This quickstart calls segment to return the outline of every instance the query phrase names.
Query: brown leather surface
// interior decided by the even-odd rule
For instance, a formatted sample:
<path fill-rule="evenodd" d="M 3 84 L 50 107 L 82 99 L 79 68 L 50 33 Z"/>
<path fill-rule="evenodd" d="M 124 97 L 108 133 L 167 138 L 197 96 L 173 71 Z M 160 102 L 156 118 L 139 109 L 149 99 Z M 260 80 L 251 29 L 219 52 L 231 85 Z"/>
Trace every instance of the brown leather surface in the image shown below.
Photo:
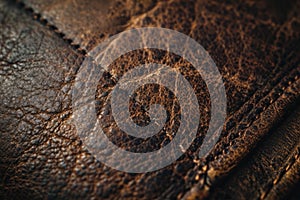
<path fill-rule="evenodd" d="M 299 144 L 300 136 L 299 132 L 300 128 L 299 120 L 300 116 L 300 109 L 299 105 L 280 125 L 273 128 L 262 142 L 258 143 L 257 148 L 253 150 L 250 155 L 246 156 L 237 168 L 228 176 L 227 180 L 221 181 L 214 191 L 213 190 L 211 198 L 230 199 L 283 199 L 287 198 L 288 194 L 295 195 L 293 194 L 299 191 L 293 191 L 293 186 L 296 185 L 299 180 L 299 166 L 300 162 L 299 155 L 300 146 Z"/>
<path fill-rule="evenodd" d="M 184 198 L 189 199 L 209 197 L 213 199 L 228 197 L 232 199 L 248 198 L 281 198 L 293 191 L 292 186 L 299 182 L 299 135 L 299 111 L 294 112 L 280 127 L 279 124 L 299 102 L 300 83 L 299 79 L 300 27 L 299 12 L 299 2 L 288 1 L 284 6 L 278 1 L 273 2 L 269 1 L 169 1 L 137 3 L 133 1 L 111 1 L 107 3 L 103 1 L 46 1 L 24 0 L 22 5 L 2 0 L 0 4 L 0 45 L 0 92 L 1 170 L 0 196 L 7 199 L 14 198 L 55 198 L 62 199 L 85 198 L 108 198 L 113 199 L 126 198 L 165 199 Z M 222 136 L 207 158 L 199 160 L 197 154 L 209 118 L 206 112 L 202 112 L 201 125 L 202 129 L 187 153 L 171 165 L 158 171 L 144 174 L 130 174 L 114 170 L 98 162 L 83 146 L 76 134 L 75 126 L 72 121 L 71 88 L 77 71 L 84 57 L 85 53 L 110 36 L 124 30 L 144 26 L 166 27 L 185 33 L 201 44 L 209 53 L 216 63 L 225 83 L 228 110 Z M 107 107 L 108 98 L 103 94 L 107 94 L 115 84 L 116 80 L 128 69 L 141 63 L 154 61 L 173 65 L 189 78 L 203 108 L 207 108 L 208 95 L 201 77 L 191 69 L 187 62 L 172 55 L 153 50 L 145 50 L 131 53 L 114 62 L 106 78 L 100 80 L 98 92 L 99 107 Z M 143 151 L 142 143 L 134 147 L 132 140 L 127 143 L 117 138 L 121 133 L 111 118 L 109 108 L 98 113 L 104 128 L 113 141 L 124 148 L 136 151 Z M 175 117 L 177 113 L 171 106 L 173 99 L 163 95 L 163 90 L 147 103 L 165 102 Z M 143 97 L 148 94 L 152 86 L 140 90 L 137 95 Z M 143 123 L 148 118 L 144 116 L 137 118 L 137 122 Z M 163 137 L 155 148 L 170 140 Z M 275 162 L 274 167 L 268 166 L 269 162 Z M 273 151 L 273 146 L 281 146 Z M 221 186 L 225 180 L 226 187 Z"/>

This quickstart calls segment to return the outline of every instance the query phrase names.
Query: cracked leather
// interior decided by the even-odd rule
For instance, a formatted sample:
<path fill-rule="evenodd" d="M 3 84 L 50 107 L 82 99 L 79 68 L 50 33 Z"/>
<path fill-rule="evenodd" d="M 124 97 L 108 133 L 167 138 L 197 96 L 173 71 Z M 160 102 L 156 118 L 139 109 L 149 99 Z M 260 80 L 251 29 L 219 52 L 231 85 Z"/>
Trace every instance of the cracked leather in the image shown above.
<path fill-rule="evenodd" d="M 295 189 L 299 183 L 299 155 L 300 141 L 299 137 L 300 45 L 300 34 L 299 1 L 288 1 L 284 4 L 279 1 L 208 1 L 204 0 L 190 1 L 179 0 L 169 1 L 136 1 L 132 0 L 120 1 L 52 1 L 24 0 L 19 3 L 0 0 L 0 137 L 0 199 L 39 199 L 43 198 L 68 199 L 121 199 L 201 199 L 205 198 L 214 199 L 280 199 L 288 197 L 296 198 Z M 202 109 L 200 127 L 196 138 L 188 151 L 171 165 L 158 171 L 142 174 L 130 174 L 112 169 L 97 161 L 86 149 L 78 137 L 72 120 L 71 91 L 76 74 L 87 52 L 110 36 L 122 31 L 145 26 L 163 27 L 179 31 L 193 38 L 207 50 L 215 62 L 223 78 L 227 96 L 227 116 L 220 139 L 207 157 L 199 159 L 197 153 L 209 121 L 209 98 L 204 82 L 187 61 L 169 53 L 150 49 L 131 52 L 114 61 L 105 76 L 100 80 L 96 95 L 98 116 L 105 132 L 112 142 L 127 150 L 142 152 L 162 147 L 173 138 L 164 136 L 175 130 L 179 124 L 169 122 L 153 141 L 138 141 L 124 135 L 113 120 L 109 103 L 109 94 L 119 78 L 130 68 L 148 62 L 166 63 L 179 70 L 189 80 L 195 91 Z M 142 106 L 161 102 L 167 109 L 172 119 L 179 123 L 179 111 L 176 99 L 166 88 L 161 88 L 149 98 L 146 97 L 158 86 L 148 85 L 135 92 L 141 101 L 138 105 L 132 98 L 130 108 L 134 121 L 138 124 L 146 123 L 149 119 Z"/>

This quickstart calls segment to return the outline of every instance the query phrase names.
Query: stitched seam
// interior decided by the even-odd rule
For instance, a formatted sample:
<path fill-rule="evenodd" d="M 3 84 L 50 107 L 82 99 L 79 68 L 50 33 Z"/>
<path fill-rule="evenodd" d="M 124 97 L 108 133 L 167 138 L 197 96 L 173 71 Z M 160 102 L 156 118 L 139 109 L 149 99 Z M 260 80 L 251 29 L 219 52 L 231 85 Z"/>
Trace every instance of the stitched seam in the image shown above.
<path fill-rule="evenodd" d="M 253 121 L 250 126 L 243 130 L 242 132 L 246 132 L 248 129 L 252 127 L 251 125 L 256 122 L 260 120 L 261 118 L 261 114 L 266 110 L 281 97 L 288 94 L 288 92 L 284 91 L 273 103 L 268 105 L 262 112 L 258 114 L 260 117 Z M 204 184 L 210 188 L 211 184 L 208 184 L 206 178 L 207 176 L 208 178 L 208 173 L 207 173 L 209 169 L 209 163 L 215 161 L 215 159 L 212 160 L 207 162 L 206 165 L 208 166 L 207 169 L 208 170 L 202 171 L 202 172 L 204 176 L 205 180 Z M 289 88 L 295 85 L 293 84 L 297 82 L 297 78 L 296 80 L 289 84 Z M 230 144 L 226 144 L 226 147 L 230 146 L 228 145 Z M 233 139 L 233 140 L 238 138 L 237 137 Z M 295 95 L 298 96 L 300 95 Z"/>
<path fill-rule="evenodd" d="M 300 154 L 299 149 L 299 142 L 294 149 L 294 153 L 292 155 L 289 159 L 288 161 L 283 168 L 277 175 L 273 181 L 269 186 L 269 188 L 259 197 L 262 199 L 266 198 L 275 187 L 276 186 L 279 184 L 281 180 L 290 169 L 296 164 L 298 159 L 299 159 Z"/>
<path fill-rule="evenodd" d="M 237 129 L 242 130 L 236 126 L 239 125 L 240 125 L 245 116 L 247 116 L 251 113 L 255 113 L 255 115 L 258 116 L 262 113 L 269 108 L 269 106 L 273 104 L 276 101 L 284 94 L 287 92 L 285 91 L 283 91 L 275 93 L 274 90 L 278 89 L 277 88 L 281 89 L 283 84 L 284 86 L 287 82 L 287 86 L 284 87 L 287 88 L 294 84 L 296 81 L 297 83 L 298 78 L 297 76 L 298 70 L 296 69 L 289 74 L 289 76 L 285 76 L 284 79 L 288 79 L 286 80 L 281 81 L 275 85 L 272 89 L 271 87 L 270 89 L 266 95 L 262 95 L 262 97 L 257 101 L 258 100 L 254 100 L 254 104 L 256 105 L 253 109 L 248 112 L 244 114 L 239 118 L 241 118 L 235 126 L 227 131 L 228 133 L 226 136 L 230 135 L 230 132 L 233 132 L 237 130 Z M 280 94 L 281 92 L 283 93 L 276 98 L 272 99 L 272 96 L 271 98 L 268 102 L 264 102 L 264 98 L 265 99 L 273 94 Z M 258 120 L 259 119 L 253 119 L 255 120 L 244 121 L 249 125 L 243 130 L 247 130 L 254 122 Z M 256 93 L 262 92 L 260 93 L 265 93 L 265 91 L 258 90 Z M 260 107 L 264 107 L 262 109 L 261 112 L 256 113 L 259 109 L 261 109 Z M 294 80 L 289 82 L 290 77 L 291 78 L 294 77 Z M 239 137 L 237 135 L 231 140 L 233 140 Z M 255 95 L 252 98 L 251 96 L 250 103 L 252 99 Z M 227 145 L 224 147 L 228 147 L 228 143 Z M 247 104 L 250 102 L 248 101 L 246 104 Z M 258 107 L 256 106 L 261 106 L 259 107 Z M 228 122 L 230 121 L 229 119 Z"/>
<path fill-rule="evenodd" d="M 64 32 L 59 30 L 55 25 L 49 23 L 47 19 L 43 18 L 41 14 L 37 12 L 32 8 L 21 2 L 17 0 L 14 3 L 22 9 L 29 15 L 31 16 L 33 20 L 38 22 L 52 31 L 58 36 L 71 46 L 73 50 L 82 55 L 86 55 L 87 53 L 85 50 L 80 47 L 80 45 L 76 44 L 74 44 L 72 39 L 67 38 L 67 37 Z"/>

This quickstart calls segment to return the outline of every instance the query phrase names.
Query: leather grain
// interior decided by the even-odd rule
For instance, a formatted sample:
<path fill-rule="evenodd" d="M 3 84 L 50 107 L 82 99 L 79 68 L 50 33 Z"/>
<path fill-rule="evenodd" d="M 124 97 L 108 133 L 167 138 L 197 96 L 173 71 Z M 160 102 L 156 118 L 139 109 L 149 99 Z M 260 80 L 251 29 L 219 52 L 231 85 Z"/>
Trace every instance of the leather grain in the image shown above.
<path fill-rule="evenodd" d="M 289 195 L 295 196 L 300 193 L 294 188 L 299 180 L 299 153 L 300 147 L 299 142 L 300 138 L 299 129 L 300 131 L 299 116 L 299 105 L 280 125 L 272 128 L 266 139 L 259 143 L 257 148 L 247 156 L 243 160 L 237 168 L 228 176 L 227 180 L 221 181 L 214 191 L 212 193 L 212 198 L 229 199 L 287 199 Z"/>
<path fill-rule="evenodd" d="M 0 196 L 5 199 L 22 198 L 88 199 L 92 198 L 127 199 L 139 198 L 150 199 L 198 199 L 208 198 L 215 199 L 226 197 L 233 199 L 282 198 L 295 190 L 290 189 L 299 182 L 299 112 L 295 111 L 287 120 L 282 121 L 299 102 L 300 84 L 299 75 L 300 32 L 299 1 L 288 1 L 284 6 L 278 1 L 185 1 L 181 0 L 167 1 L 58 1 L 23 0 L 21 4 L 0 0 L 0 45 L 0 91 L 1 171 Z M 133 151 L 144 151 L 161 147 L 170 141 L 169 131 L 176 130 L 176 124 L 168 123 L 165 131 L 158 134 L 156 142 L 146 141 L 137 141 L 127 137 L 119 130 L 112 117 L 109 102 L 109 93 L 121 76 L 130 68 L 146 62 L 156 62 L 168 64 L 177 69 L 189 79 L 195 91 L 202 109 L 200 125 L 201 129 L 191 147 L 181 158 L 171 165 L 158 171 L 144 174 L 130 174 L 114 170 L 100 163 L 86 150 L 78 137 L 72 120 L 71 89 L 78 69 L 84 57 L 84 52 L 87 52 L 110 36 L 121 31 L 144 26 L 166 27 L 185 33 L 201 44 L 209 53 L 215 62 L 223 78 L 227 96 L 227 116 L 221 138 L 206 158 L 198 160 L 197 153 L 209 121 L 209 96 L 202 79 L 186 61 L 168 53 L 149 49 L 132 52 L 115 61 L 110 67 L 104 78 L 100 80 L 96 96 L 98 103 L 98 116 L 106 133 L 114 143 L 125 149 Z M 138 91 L 136 95 L 142 100 L 140 105 L 135 106 L 132 100 L 131 111 L 136 122 L 142 124 L 149 120 L 143 109 L 143 104 L 164 103 L 175 121 L 179 113 L 175 98 L 165 89 L 160 89 L 150 100 L 146 98 L 156 86 L 150 85 Z M 226 187 L 221 186 L 225 180 Z M 273 168 L 268 163 L 274 163 Z"/>

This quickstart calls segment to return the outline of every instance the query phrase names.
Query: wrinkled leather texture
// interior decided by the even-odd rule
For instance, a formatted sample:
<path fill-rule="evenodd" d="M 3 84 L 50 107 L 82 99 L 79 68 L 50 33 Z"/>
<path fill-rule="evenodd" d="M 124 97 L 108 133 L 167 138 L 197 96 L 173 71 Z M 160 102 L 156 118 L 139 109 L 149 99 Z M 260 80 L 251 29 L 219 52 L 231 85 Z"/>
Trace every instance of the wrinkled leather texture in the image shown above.
<path fill-rule="evenodd" d="M 209 198 L 213 199 L 282 198 L 292 194 L 299 181 L 299 95 L 300 87 L 299 74 L 300 33 L 299 2 L 289 1 L 284 5 L 277 1 L 187 1 L 180 0 L 168 1 L 147 1 L 140 3 L 133 1 L 50 1 L 24 0 L 18 3 L 1 0 L 0 7 L 0 83 L 1 101 L 0 111 L 1 155 L 0 166 L 1 172 L 0 195 L 2 199 L 23 198 L 88 199 L 92 198 L 127 199 L 139 198 L 150 199 L 198 199 Z M 84 146 L 77 135 L 75 126 L 72 120 L 71 91 L 77 72 L 87 52 L 110 36 L 122 31 L 145 26 L 165 27 L 185 33 L 201 44 L 209 53 L 215 62 L 223 78 L 227 96 L 227 116 L 221 137 L 218 142 L 206 158 L 198 159 L 197 154 L 202 140 L 202 136 L 207 128 L 209 116 L 206 111 L 202 113 L 200 125 L 202 128 L 188 151 L 173 164 L 158 171 L 142 174 L 130 174 L 112 169 L 97 161 Z M 112 118 L 108 103 L 108 94 L 125 71 L 144 62 L 159 62 L 169 64 L 178 69 L 189 79 L 204 110 L 208 110 L 208 95 L 201 77 L 185 61 L 167 53 L 153 50 L 145 50 L 130 53 L 112 64 L 106 77 L 99 81 L 96 97 L 99 102 L 98 115 L 110 139 L 123 148 L 134 151 L 144 151 L 142 141 L 135 147 L 136 142 L 118 139 L 122 134 Z M 172 107 L 173 99 L 163 94 L 169 91 L 161 90 L 154 98 L 147 102 L 145 97 L 155 86 L 141 88 L 137 93 L 146 104 L 159 102 L 164 104 L 176 118 L 178 111 Z M 145 148 L 158 148 L 173 139 L 164 137 L 163 131 L 159 136 L 158 145 L 149 145 Z M 142 123 L 148 118 L 144 116 L 136 118 L 136 123 Z M 134 112 L 141 111 L 139 107 Z"/>

